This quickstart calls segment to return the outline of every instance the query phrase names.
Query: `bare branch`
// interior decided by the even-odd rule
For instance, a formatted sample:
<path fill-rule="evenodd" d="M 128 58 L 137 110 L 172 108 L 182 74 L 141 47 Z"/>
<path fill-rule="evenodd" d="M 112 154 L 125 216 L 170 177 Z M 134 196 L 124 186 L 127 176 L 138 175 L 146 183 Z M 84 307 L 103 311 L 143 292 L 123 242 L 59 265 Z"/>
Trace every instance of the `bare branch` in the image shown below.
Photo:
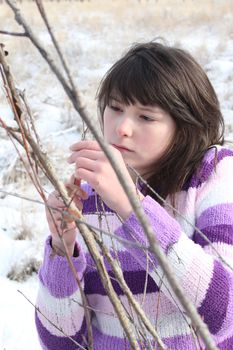
<path fill-rule="evenodd" d="M 73 343 L 82 349 L 84 350 L 87 348 L 85 348 L 80 344 L 77 342 L 71 337 L 64 332 L 61 327 L 60 327 L 53 322 L 45 316 L 37 306 L 33 304 L 33 303 L 22 291 L 18 290 L 19 293 L 34 307 L 36 311 L 42 315 L 51 325 L 61 332 L 64 336 L 69 338 Z"/>
<path fill-rule="evenodd" d="M 45 11 L 43 4 L 41 0 L 35 0 L 39 11 L 49 33 L 54 46 L 56 50 L 62 64 L 65 71 L 71 87 L 73 90 L 74 92 L 75 88 L 75 85 L 73 81 L 72 76 L 69 69 L 65 59 L 63 55 L 60 47 L 54 35 L 51 27 L 49 23 L 48 18 Z"/>
<path fill-rule="evenodd" d="M 27 37 L 27 35 L 24 31 L 24 33 L 12 32 L 1 30 L 0 29 L 0 34 L 14 36 L 23 37 Z"/>

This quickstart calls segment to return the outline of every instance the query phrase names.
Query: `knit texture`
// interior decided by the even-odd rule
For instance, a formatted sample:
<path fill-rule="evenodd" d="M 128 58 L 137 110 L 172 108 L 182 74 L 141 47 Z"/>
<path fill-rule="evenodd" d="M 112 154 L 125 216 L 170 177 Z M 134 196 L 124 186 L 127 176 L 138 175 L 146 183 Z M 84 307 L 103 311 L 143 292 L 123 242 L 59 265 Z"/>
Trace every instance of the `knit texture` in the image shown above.
<path fill-rule="evenodd" d="M 208 150 L 198 170 L 176 196 L 176 206 L 183 218 L 167 207 L 161 207 L 155 200 L 147 195 L 141 203 L 154 231 L 156 237 L 168 259 L 176 276 L 190 300 L 195 304 L 201 316 L 208 326 L 220 350 L 233 350 L 233 271 L 219 259 L 217 252 L 233 267 L 233 187 L 232 183 L 233 165 L 233 152 L 218 146 L 216 158 L 216 148 Z M 89 193 L 89 197 L 84 203 L 83 213 L 90 224 L 103 230 L 113 232 L 119 237 L 132 243 L 131 245 L 115 240 L 114 243 L 109 236 L 102 234 L 104 242 L 109 248 L 113 257 L 119 261 L 126 282 L 137 300 L 141 305 L 169 350 L 194 350 L 198 348 L 196 344 L 200 343 L 190 326 L 190 322 L 172 291 L 154 255 L 137 247 L 135 242 L 144 246 L 149 245 L 143 230 L 134 213 L 122 224 L 116 214 L 103 204 L 96 194 L 88 185 L 84 185 L 85 190 Z M 37 306 L 44 315 L 65 332 L 65 336 L 40 314 L 36 311 L 36 325 L 41 345 L 44 350 L 69 350 L 85 348 L 85 341 L 87 330 L 80 292 L 65 257 L 54 256 L 51 249 L 51 238 L 46 239 L 44 261 L 39 272 L 39 286 Z M 80 235 L 77 236 L 79 256 L 72 259 L 92 311 L 92 321 L 94 350 L 126 350 L 131 349 L 120 323 L 109 300 L 94 263 Z M 113 287 L 127 310 L 132 315 L 127 299 L 116 280 L 112 278 Z M 114 277 L 108 262 L 104 259 L 110 277 Z M 207 241 L 192 225 L 198 227 L 208 239 Z M 80 346 L 74 344 L 69 337 L 75 340 Z M 145 344 L 143 349 L 150 349 Z M 187 223 L 184 217 L 193 225 Z M 134 314 L 135 323 L 137 319 Z"/>

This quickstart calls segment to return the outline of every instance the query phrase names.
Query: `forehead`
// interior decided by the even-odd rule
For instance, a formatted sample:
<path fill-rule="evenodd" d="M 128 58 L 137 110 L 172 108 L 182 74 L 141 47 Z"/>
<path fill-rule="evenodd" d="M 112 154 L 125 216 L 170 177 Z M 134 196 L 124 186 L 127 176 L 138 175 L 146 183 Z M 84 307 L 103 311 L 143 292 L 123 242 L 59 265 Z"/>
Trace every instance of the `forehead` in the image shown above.
<path fill-rule="evenodd" d="M 160 108 L 157 103 L 149 104 L 142 104 L 135 97 L 131 103 L 127 103 L 127 105 L 133 105 L 138 108 L 143 110 L 147 110 L 149 111 L 153 110 L 158 109 Z M 114 96 L 115 95 L 110 95 L 110 102 L 113 101 L 115 101 L 122 104 L 125 104 L 124 98 L 123 100 L 122 97 L 118 95 Z"/>

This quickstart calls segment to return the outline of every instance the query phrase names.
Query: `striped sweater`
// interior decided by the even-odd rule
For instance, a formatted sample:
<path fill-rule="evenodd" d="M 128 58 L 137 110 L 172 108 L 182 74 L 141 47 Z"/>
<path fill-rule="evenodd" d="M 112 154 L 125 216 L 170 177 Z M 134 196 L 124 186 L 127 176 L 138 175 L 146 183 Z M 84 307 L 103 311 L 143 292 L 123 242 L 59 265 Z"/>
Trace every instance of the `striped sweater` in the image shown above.
<path fill-rule="evenodd" d="M 161 206 L 149 196 L 144 197 L 142 205 L 158 240 L 170 263 L 176 276 L 190 300 L 195 304 L 200 314 L 206 323 L 216 343 L 221 350 L 233 350 L 233 270 L 219 259 L 216 250 L 233 268 L 233 151 L 218 146 L 217 159 L 215 149 L 208 150 L 198 170 L 176 196 L 176 206 L 182 217 L 170 210 Z M 196 338 L 189 320 L 181 308 L 153 254 L 149 254 L 133 245 L 125 245 L 103 234 L 103 239 L 110 249 L 114 258 L 118 259 L 124 274 L 125 281 L 151 321 L 169 350 L 186 350 L 205 349 Z M 46 240 L 44 260 L 39 272 L 39 288 L 37 306 L 46 317 L 64 331 L 66 337 L 40 314 L 36 311 L 36 325 L 42 348 L 46 350 L 60 350 L 85 349 L 84 339 L 87 335 L 86 323 L 79 290 L 65 258 L 51 253 L 51 237 Z M 120 323 L 108 298 L 92 259 L 79 234 L 77 245 L 79 256 L 72 259 L 91 308 L 94 350 L 110 350 L 131 349 Z M 147 245 L 147 240 L 136 217 L 133 213 L 125 222 L 121 223 L 115 213 L 105 206 L 105 214 L 99 219 L 103 206 L 92 189 L 86 186 L 89 197 L 84 203 L 83 213 L 88 222 L 127 240 Z M 112 283 L 115 290 L 127 310 L 131 314 L 126 297 L 114 277 Z M 191 225 L 196 226 L 204 233 L 211 243 L 210 245 Z M 108 263 L 104 260 L 110 276 L 114 276 Z M 73 338 L 80 346 L 75 345 L 67 336 Z M 187 223 L 184 217 L 191 223 Z"/>

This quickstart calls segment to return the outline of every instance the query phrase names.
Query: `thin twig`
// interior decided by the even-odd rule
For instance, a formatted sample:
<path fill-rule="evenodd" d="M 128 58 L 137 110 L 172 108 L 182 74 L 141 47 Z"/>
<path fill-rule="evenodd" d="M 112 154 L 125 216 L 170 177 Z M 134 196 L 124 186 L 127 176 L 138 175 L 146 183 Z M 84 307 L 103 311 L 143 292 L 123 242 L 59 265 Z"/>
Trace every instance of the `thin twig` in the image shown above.
<path fill-rule="evenodd" d="M 82 349 L 84 350 L 87 348 L 85 348 L 80 344 L 74 340 L 71 336 L 67 335 L 62 329 L 62 328 L 58 326 L 44 315 L 39 308 L 35 305 L 33 303 L 22 291 L 18 290 L 17 291 L 35 308 L 35 310 L 39 313 L 54 327 L 61 332 L 64 336 L 69 338 L 73 343 Z"/>
<path fill-rule="evenodd" d="M 29 118 L 32 130 L 33 130 L 35 137 L 37 141 L 37 143 L 41 150 L 42 150 L 42 144 L 36 129 L 35 125 L 35 121 L 33 115 L 33 114 L 27 100 L 25 93 L 21 91 L 19 91 L 19 94 L 23 101 L 26 109 L 27 115 Z"/>
<path fill-rule="evenodd" d="M 72 89 L 75 90 L 75 85 L 71 74 L 65 59 L 62 53 L 62 51 L 57 40 L 56 39 L 54 35 L 51 27 L 49 23 L 47 15 L 44 8 L 43 4 L 41 0 L 35 0 L 37 6 L 42 18 L 43 19 L 54 46 L 60 59 L 60 60 L 65 71 L 69 82 Z"/>
<path fill-rule="evenodd" d="M 122 271 L 119 266 L 116 260 L 113 259 L 107 248 L 101 239 L 93 232 L 95 240 L 98 243 L 107 259 L 117 279 L 120 286 L 124 293 L 127 297 L 131 306 L 133 307 L 137 314 L 141 319 L 146 328 L 151 334 L 158 344 L 160 348 L 160 349 L 164 350 L 165 346 L 161 339 L 159 337 L 154 327 L 149 320 L 145 314 L 143 310 L 139 304 L 135 299 L 131 291 L 125 281 L 123 275 Z"/>
<path fill-rule="evenodd" d="M 24 33 L 12 32 L 8 31 L 0 30 L 0 34 L 14 36 L 23 37 L 27 37 L 27 35 L 24 31 Z"/>

